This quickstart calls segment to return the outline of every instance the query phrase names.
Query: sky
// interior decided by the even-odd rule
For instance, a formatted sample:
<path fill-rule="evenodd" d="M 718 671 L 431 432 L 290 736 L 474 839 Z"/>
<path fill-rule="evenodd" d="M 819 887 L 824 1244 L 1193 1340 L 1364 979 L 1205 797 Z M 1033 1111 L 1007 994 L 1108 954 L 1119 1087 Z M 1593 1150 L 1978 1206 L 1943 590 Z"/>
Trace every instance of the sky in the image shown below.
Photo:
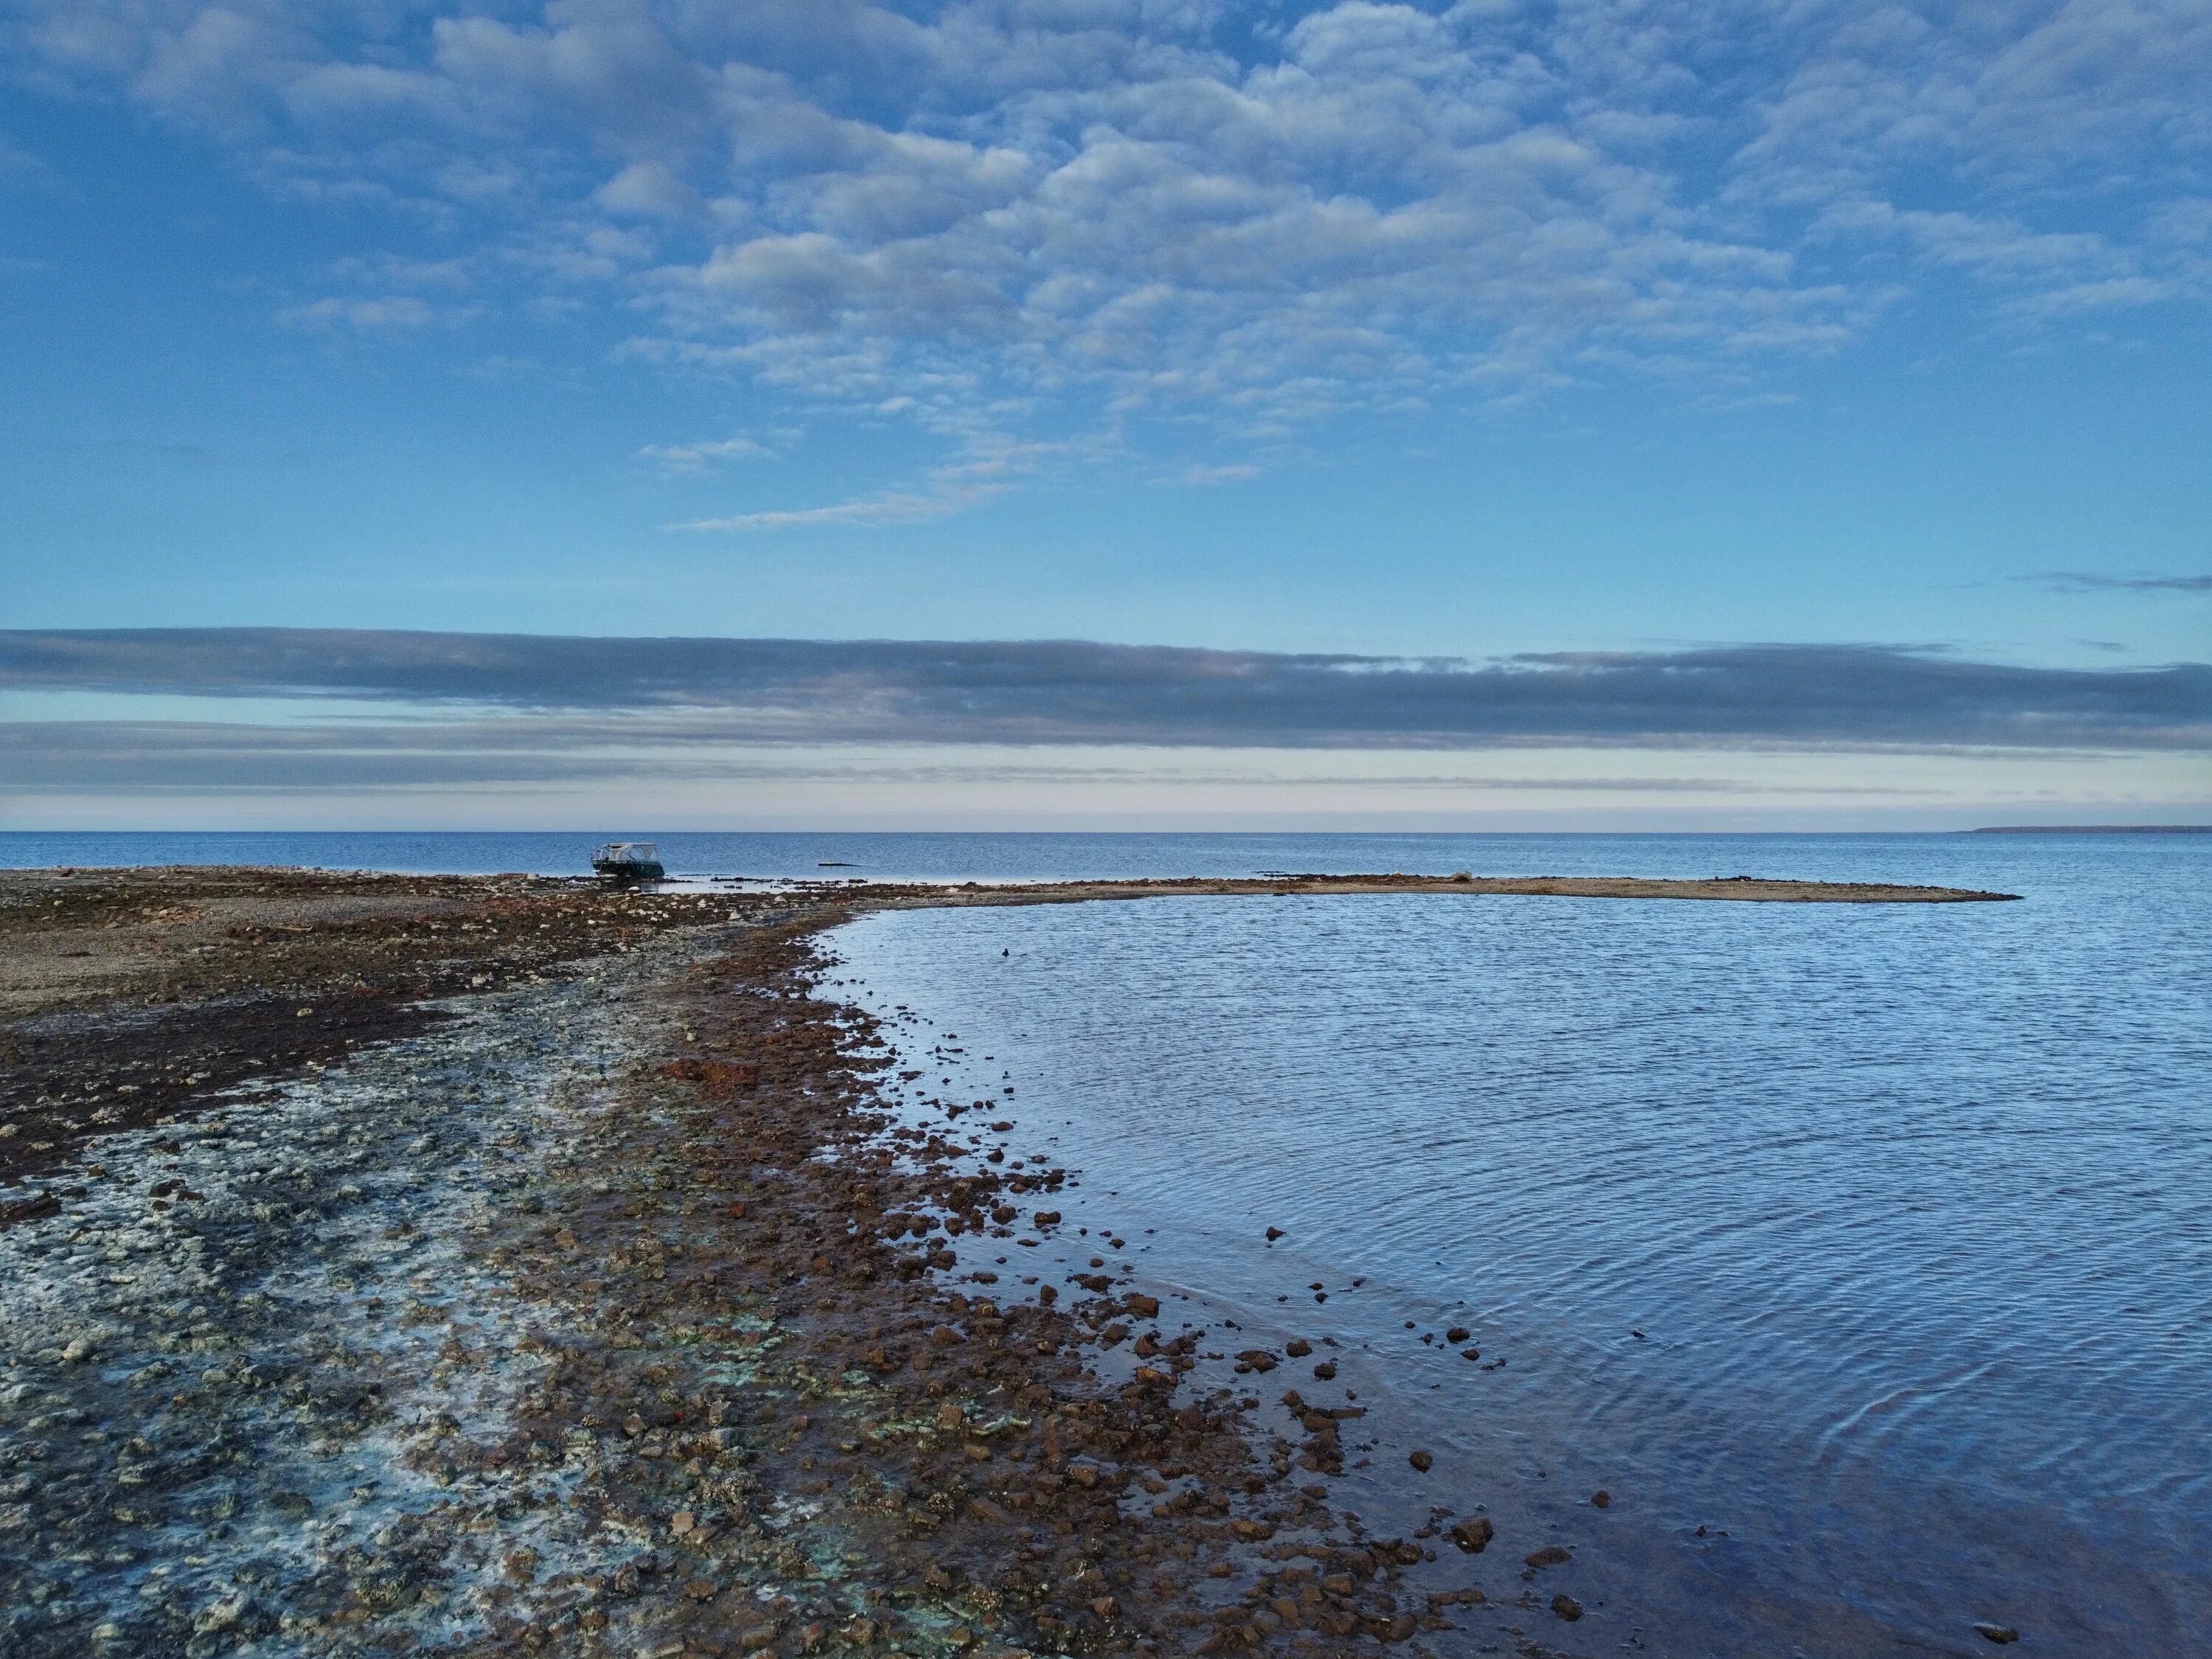
<path fill-rule="evenodd" d="M 2203 4 L 1307 4 L 1164 0 L 484 4 L 0 0 L 0 827 L 328 824 L 702 827 L 1928 828 L 1984 822 L 2212 819 L 2212 7 Z"/>

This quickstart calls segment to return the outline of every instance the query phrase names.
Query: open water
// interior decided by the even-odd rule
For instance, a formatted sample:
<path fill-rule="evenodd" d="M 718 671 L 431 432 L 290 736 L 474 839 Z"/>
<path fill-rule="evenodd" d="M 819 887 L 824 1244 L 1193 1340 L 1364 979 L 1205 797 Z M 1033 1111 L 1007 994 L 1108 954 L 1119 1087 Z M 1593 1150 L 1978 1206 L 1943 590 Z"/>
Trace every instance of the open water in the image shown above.
<path fill-rule="evenodd" d="M 1777 876 L 1934 882 L 2021 893 L 2014 905 L 1863 907 L 1453 896 L 1196 899 L 872 915 L 837 934 L 839 991 L 895 1020 L 921 1095 L 1007 1101 L 1016 1147 L 1081 1170 L 1067 1224 L 1121 1236 L 1140 1277 L 1263 1339 L 1334 1339 L 1334 1383 L 1289 1365 L 1265 1380 L 1261 1420 L 1285 1383 L 1326 1404 L 1352 1390 L 1373 1412 L 1340 1496 L 1380 1532 L 1411 1532 L 1437 1506 L 1492 1516 L 1499 1539 L 1486 1554 L 1437 1565 L 1506 1604 L 1440 1641 L 1447 1650 L 1511 1650 L 1510 1625 L 1565 1652 L 1698 1656 L 1989 1652 L 1976 1621 L 2020 1628 L 2024 1654 L 2212 1654 L 2212 836 L 660 836 L 671 871 L 706 876 L 1002 878 L 1322 870 Z M 582 872 L 594 836 L 36 836 L 0 835 L 0 863 L 283 862 L 378 868 Z M 1520 1558 L 1555 1541 L 1575 1557 L 1524 1583 Z M 1571 1626 L 1543 1609 L 1561 1589 L 1589 1610 Z M 1470 1328 L 1474 1361 L 1440 1340 L 1451 1324 Z"/>

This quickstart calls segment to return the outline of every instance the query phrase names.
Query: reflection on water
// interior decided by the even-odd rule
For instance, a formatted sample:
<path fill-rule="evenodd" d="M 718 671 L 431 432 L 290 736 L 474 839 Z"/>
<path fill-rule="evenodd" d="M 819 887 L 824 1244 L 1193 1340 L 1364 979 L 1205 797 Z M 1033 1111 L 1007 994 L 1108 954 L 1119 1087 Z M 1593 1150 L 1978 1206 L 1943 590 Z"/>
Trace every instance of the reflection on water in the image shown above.
<path fill-rule="evenodd" d="M 1520 1557 L 1555 1540 L 1576 1555 L 1532 1588 L 1572 1590 L 1590 1618 L 1531 1632 L 1574 1652 L 1986 1651 L 1976 1620 L 2018 1626 L 2046 1653 L 2187 1652 L 2212 1623 L 2212 1015 L 2204 942 L 2212 939 L 2212 846 L 2198 841 L 1799 842 L 1781 873 L 1963 882 L 2027 894 L 2021 906 L 1873 908 L 1413 896 L 1195 900 L 872 916 L 838 935 L 861 1001 L 919 1015 L 919 1053 L 957 1030 L 963 1054 L 932 1059 L 923 1090 L 1017 1089 L 1022 1137 L 1087 1172 L 1069 1222 L 1111 1220 L 1150 1279 L 1202 1288 L 1285 1335 L 1334 1336 L 1341 1374 L 1325 1385 L 1296 1365 L 1275 1374 L 1318 1401 L 1359 1391 L 1375 1447 L 1342 1497 L 1379 1531 L 1411 1531 L 1437 1503 L 1496 1516 L 1500 1546 L 1468 1567 L 1495 1598 L 1521 1595 Z M 1676 841 L 1609 867 L 1718 873 L 1716 844 Z M 1580 845 L 1532 850 L 1538 868 L 1589 867 Z M 1428 1476 L 1407 1468 L 1411 1446 L 1437 1453 Z M 1440 1340 L 1460 1324 L 1480 1359 Z"/>

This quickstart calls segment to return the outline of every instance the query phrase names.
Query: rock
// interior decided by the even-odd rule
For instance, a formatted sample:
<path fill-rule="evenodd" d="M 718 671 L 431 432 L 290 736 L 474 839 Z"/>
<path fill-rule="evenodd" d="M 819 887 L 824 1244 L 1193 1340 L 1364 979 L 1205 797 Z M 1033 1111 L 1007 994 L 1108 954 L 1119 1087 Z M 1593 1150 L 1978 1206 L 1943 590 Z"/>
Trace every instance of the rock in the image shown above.
<path fill-rule="evenodd" d="M 1463 1553 L 1476 1553 L 1484 1551 L 1494 1537 L 1494 1526 L 1487 1516 L 1476 1516 L 1470 1519 L 1455 1522 L 1449 1530 L 1449 1537 Z"/>
<path fill-rule="evenodd" d="M 1561 1594 L 1554 1596 L 1550 1604 L 1551 1609 L 1557 1617 L 1565 1621 L 1571 1622 L 1578 1620 L 1584 1614 L 1582 1604 L 1569 1595 Z"/>
<path fill-rule="evenodd" d="M 678 1537 L 687 1536 L 696 1529 L 696 1517 L 692 1510 L 678 1510 L 671 1519 L 670 1528 L 672 1534 Z"/>
<path fill-rule="evenodd" d="M 1133 1316 L 1146 1318 L 1157 1317 L 1161 1304 L 1157 1298 L 1139 1293 L 1131 1292 L 1125 1298 L 1125 1310 Z"/>
<path fill-rule="evenodd" d="M 1312 1352 L 1312 1344 L 1303 1339 L 1295 1339 L 1286 1344 L 1285 1352 L 1289 1357 L 1295 1358 L 1305 1358 Z"/>
<path fill-rule="evenodd" d="M 1593 1507 L 1606 1509 L 1611 1507 L 1612 1500 L 1609 1492 L 1601 1488 L 1592 1494 L 1589 1501 Z"/>
<path fill-rule="evenodd" d="M 192 1618 L 191 1626 L 195 1633 L 203 1635 L 235 1630 L 244 1623 L 252 1607 L 251 1599 L 244 1591 L 238 1591 L 217 1600 Z"/>
<path fill-rule="evenodd" d="M 1324 1381 L 1333 1380 L 1337 1376 L 1337 1367 L 1334 1362 L 1324 1361 L 1317 1364 L 1314 1368 L 1314 1374 L 1316 1378 Z"/>
<path fill-rule="evenodd" d="M 1468 1328 L 1455 1326 L 1447 1330 L 1445 1340 L 1454 1346 L 1468 1341 L 1471 1334 Z"/>
<path fill-rule="evenodd" d="M 1978 1634 L 1993 1644 L 2003 1644 L 2014 1643 L 2021 1639 L 2021 1632 L 2015 1628 L 1989 1622 L 1977 1622 L 1973 1627 Z"/>
<path fill-rule="evenodd" d="M 1286 1236 L 1284 1230 L 1271 1225 L 1266 1231 L 1266 1237 L 1271 1242 L 1277 1240 L 1283 1237 Z"/>
<path fill-rule="evenodd" d="M 94 1346 L 90 1340 L 83 1337 L 78 1337 L 70 1341 L 61 1351 L 61 1358 L 70 1363 L 80 1363 L 93 1358 L 94 1351 Z"/>
<path fill-rule="evenodd" d="M 1571 1551 L 1559 1545 L 1549 1545 L 1532 1553 L 1525 1558 L 1525 1565 L 1533 1571 L 1571 1561 L 1573 1558 Z"/>
<path fill-rule="evenodd" d="M 774 1646 L 777 1633 L 775 1625 L 753 1626 L 741 1632 L 738 1639 L 739 1650 L 743 1652 L 757 1652 Z"/>
<path fill-rule="evenodd" d="M 1425 1473 L 1432 1468 L 1433 1459 L 1432 1455 L 1425 1449 L 1416 1449 L 1410 1454 L 1408 1462 L 1416 1471 Z"/>

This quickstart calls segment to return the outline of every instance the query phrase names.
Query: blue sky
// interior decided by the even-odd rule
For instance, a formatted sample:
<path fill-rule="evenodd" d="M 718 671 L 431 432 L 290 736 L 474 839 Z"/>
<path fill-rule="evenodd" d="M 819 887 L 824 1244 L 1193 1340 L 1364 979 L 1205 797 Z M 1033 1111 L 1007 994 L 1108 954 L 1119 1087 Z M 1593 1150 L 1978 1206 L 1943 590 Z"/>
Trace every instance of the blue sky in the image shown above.
<path fill-rule="evenodd" d="M 1881 647 L 2120 677 L 2212 657 L 2212 15 L 2203 5 L 1228 5 L 1194 0 L 922 4 L 276 5 L 19 0 L 0 19 L 0 510 L 9 566 L 0 624 L 20 629 L 295 628 L 814 639 L 1086 640 L 1241 651 L 1467 659 L 1759 645 Z M 1914 823 L 2004 806 L 2193 814 L 2212 793 L 2195 740 L 1973 757 L 1889 732 L 1796 748 L 1740 732 L 1712 823 Z M 592 815 L 592 793 L 518 794 L 493 781 L 182 793 L 112 771 L 13 793 L 0 811 L 29 820 Z M 1537 808 L 1468 785 L 1435 811 L 1499 822 L 1646 823 L 1682 809 L 1594 791 Z M 1233 765 L 1280 779 L 1256 812 L 1413 810 L 1360 785 L 1301 793 L 1307 763 L 1245 744 Z M 730 750 L 731 772 L 798 767 L 775 811 L 803 821 L 836 750 L 766 758 L 756 725 Z M 113 682 L 132 716 L 240 720 L 243 702 Z M 1034 781 L 969 790 L 1024 823 L 1097 812 Z M 42 683 L 6 694 L 15 721 L 88 720 L 94 687 Z M 663 780 L 644 798 L 699 822 L 767 798 Z M 938 811 L 879 778 L 836 805 L 883 823 Z M 1650 781 L 1649 735 L 1605 731 L 1595 775 Z M 302 696 L 275 721 L 328 713 L 327 689 Z M 1181 811 L 1129 784 L 1117 811 Z"/>

